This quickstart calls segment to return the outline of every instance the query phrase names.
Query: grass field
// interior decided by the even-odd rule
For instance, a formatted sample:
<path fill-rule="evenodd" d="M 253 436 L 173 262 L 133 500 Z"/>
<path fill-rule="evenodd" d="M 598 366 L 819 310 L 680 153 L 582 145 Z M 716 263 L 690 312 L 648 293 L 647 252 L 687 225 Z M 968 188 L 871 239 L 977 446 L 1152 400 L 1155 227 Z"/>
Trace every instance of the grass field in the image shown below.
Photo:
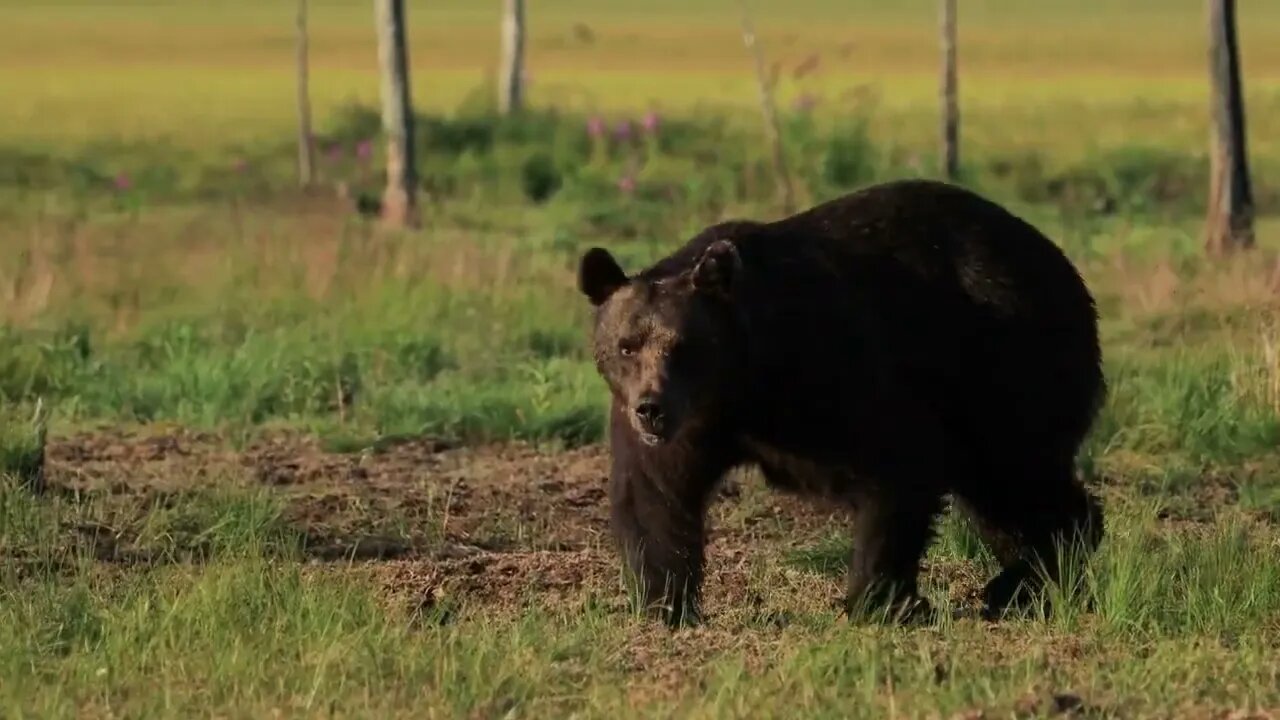
<path fill-rule="evenodd" d="M 1280 710 L 1280 4 L 1254 0 L 1239 3 L 1260 247 L 1239 257 L 1209 261 L 1199 250 L 1208 133 L 1201 3 L 1192 1 L 966 2 L 960 21 L 964 182 L 1010 205 L 1063 244 L 1099 299 L 1111 396 L 1081 458 L 1081 471 L 1108 503 L 1108 537 L 1077 594 L 1052 598 L 1058 613 L 987 624 L 971 612 L 992 561 L 962 523 L 948 517 L 926 567 L 927 594 L 957 615 L 918 629 L 848 626 L 835 613 L 849 535 L 841 514 L 768 492 L 752 473 L 731 479 L 715 509 L 705 625 L 673 633 L 632 615 L 606 525 L 603 389 L 586 352 L 587 307 L 573 287 L 576 258 L 587 245 L 606 244 L 634 268 L 715 219 L 779 213 L 733 2 L 540 2 L 530 8 L 531 113 L 517 121 L 492 118 L 488 80 L 497 56 L 497 3 L 413 3 L 411 43 L 427 224 L 415 233 L 381 233 L 352 207 L 380 183 L 371 13 L 366 2 L 313 2 L 313 84 L 322 183 L 310 194 L 293 189 L 292 2 L 0 3 L 0 594 L 0 717 L 1049 717 L 1274 717 Z M 754 2 L 765 52 L 780 63 L 786 147 L 805 204 L 877 180 L 932 173 L 935 139 L 935 2 Z M 598 113 L 609 135 L 592 140 L 584 126 Z M 660 117 L 656 131 L 637 124 L 648 110 Z"/>

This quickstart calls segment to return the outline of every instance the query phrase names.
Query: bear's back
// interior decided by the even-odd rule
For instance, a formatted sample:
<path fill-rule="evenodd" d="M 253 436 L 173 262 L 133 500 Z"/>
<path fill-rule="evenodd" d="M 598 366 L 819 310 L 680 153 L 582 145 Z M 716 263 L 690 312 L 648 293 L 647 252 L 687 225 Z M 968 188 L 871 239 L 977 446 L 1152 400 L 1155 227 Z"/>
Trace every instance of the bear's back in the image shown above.
<path fill-rule="evenodd" d="M 806 396 L 818 403 L 861 386 L 875 366 L 886 368 L 960 424 L 980 423 L 993 432 L 1078 435 L 1087 427 L 1104 393 L 1094 302 L 1074 266 L 1052 241 L 1028 223 L 993 202 L 963 188 L 929 180 L 904 180 L 868 187 L 771 223 L 736 221 L 713 225 L 641 274 L 652 279 L 688 272 L 711 242 L 729 238 L 738 249 L 746 272 L 737 299 L 751 323 L 758 388 L 770 387 L 785 404 Z M 1057 407 L 1056 429 L 1038 427 L 1036 407 Z"/>

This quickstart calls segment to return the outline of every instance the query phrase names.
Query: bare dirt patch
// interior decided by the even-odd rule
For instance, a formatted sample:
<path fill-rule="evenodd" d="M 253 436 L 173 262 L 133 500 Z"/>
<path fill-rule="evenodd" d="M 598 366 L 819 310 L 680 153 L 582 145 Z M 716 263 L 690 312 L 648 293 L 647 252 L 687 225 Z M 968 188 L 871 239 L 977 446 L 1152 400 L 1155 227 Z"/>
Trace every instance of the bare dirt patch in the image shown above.
<path fill-rule="evenodd" d="M 465 448 L 423 438 L 358 453 L 327 452 L 315 439 L 292 433 L 270 433 L 237 450 L 217 435 L 184 430 L 138 431 L 116 429 L 55 439 L 48 450 L 49 482 L 55 492 L 98 496 L 118 505 L 150 506 L 168 496 L 203 489 L 233 486 L 262 489 L 283 501 L 285 521 L 304 535 L 306 553 L 314 562 L 343 562 L 343 571 L 367 564 L 388 596 L 415 606 L 453 599 L 514 607 L 533 597 L 550 606 L 571 598 L 600 597 L 611 603 L 625 603 L 617 561 L 608 534 L 607 451 L 599 446 L 554 453 L 521 443 Z M 744 475 L 730 479 L 714 512 L 707 593 L 717 605 L 740 605 L 781 623 L 783 609 L 766 606 L 778 583 L 795 584 L 797 592 L 817 595 L 813 602 L 829 604 L 839 589 L 840 579 L 778 566 L 762 576 L 762 562 L 778 563 L 789 551 L 806 548 L 846 526 L 842 514 L 765 490 L 757 478 Z M 115 556 L 127 557 L 114 527 L 89 528 Z"/>
<path fill-rule="evenodd" d="M 283 523 L 302 536 L 305 555 L 324 572 L 366 572 L 387 598 L 412 609 L 475 603 L 515 609 L 530 602 L 558 609 L 588 602 L 624 609 L 626 601 L 618 560 L 608 532 L 607 450 L 599 446 L 556 452 L 521 443 L 462 448 L 425 437 L 352 453 L 327 451 L 317 439 L 293 432 L 269 432 L 239 449 L 218 435 L 181 429 L 112 429 L 53 439 L 48 450 L 48 482 L 54 492 L 92 497 L 116 510 L 93 522 L 78 522 L 62 530 L 68 542 L 89 546 L 98 560 L 120 566 L 156 560 L 154 548 L 142 547 L 124 525 L 193 491 L 234 486 L 264 492 L 281 501 Z M 742 622 L 774 626 L 787 624 L 797 611 L 831 608 L 842 590 L 842 537 L 851 520 L 841 512 L 766 489 L 759 478 L 746 472 L 728 480 L 712 512 L 707 581 L 708 611 L 742 613 Z M 925 564 L 924 580 L 956 607 L 975 605 L 985 574 L 974 562 L 933 556 Z M 1201 512 L 1211 514 L 1226 498 L 1203 498 Z M 1222 493 L 1226 481 L 1201 485 L 1198 491 Z M 1102 486 L 1103 494 L 1117 493 L 1122 487 L 1114 478 Z"/>

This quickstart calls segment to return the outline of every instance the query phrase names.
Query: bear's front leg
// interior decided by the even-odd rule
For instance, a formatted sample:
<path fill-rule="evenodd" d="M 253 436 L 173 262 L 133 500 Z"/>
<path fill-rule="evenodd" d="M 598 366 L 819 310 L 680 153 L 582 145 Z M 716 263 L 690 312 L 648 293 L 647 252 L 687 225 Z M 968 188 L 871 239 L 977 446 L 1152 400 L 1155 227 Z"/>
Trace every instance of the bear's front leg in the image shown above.
<path fill-rule="evenodd" d="M 621 463 L 615 462 L 610 484 L 611 517 L 613 530 L 637 590 L 647 611 L 655 612 L 672 626 L 696 621 L 703 573 L 705 534 L 705 511 L 708 492 L 682 486 L 682 478 L 655 479 L 636 467 L 620 467 Z"/>
<path fill-rule="evenodd" d="M 846 612 L 852 617 L 864 617 L 886 611 L 896 620 L 907 621 L 927 619 L 932 611 L 929 602 L 917 592 L 920 564 L 933 534 L 933 523 L 942 506 L 942 496 L 925 492 L 907 492 L 900 488 L 871 488 L 859 498 L 855 519 L 854 541 L 849 570 Z"/>

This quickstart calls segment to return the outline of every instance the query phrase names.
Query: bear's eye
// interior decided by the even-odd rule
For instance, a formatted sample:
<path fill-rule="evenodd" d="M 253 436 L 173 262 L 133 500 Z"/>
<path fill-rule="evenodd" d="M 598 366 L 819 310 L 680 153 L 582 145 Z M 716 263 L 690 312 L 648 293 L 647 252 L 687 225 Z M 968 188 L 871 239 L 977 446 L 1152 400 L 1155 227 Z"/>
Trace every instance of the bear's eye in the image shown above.
<path fill-rule="evenodd" d="M 632 357 L 637 351 L 640 344 L 638 341 L 631 339 L 620 341 L 619 346 L 620 354 L 625 357 Z"/>

